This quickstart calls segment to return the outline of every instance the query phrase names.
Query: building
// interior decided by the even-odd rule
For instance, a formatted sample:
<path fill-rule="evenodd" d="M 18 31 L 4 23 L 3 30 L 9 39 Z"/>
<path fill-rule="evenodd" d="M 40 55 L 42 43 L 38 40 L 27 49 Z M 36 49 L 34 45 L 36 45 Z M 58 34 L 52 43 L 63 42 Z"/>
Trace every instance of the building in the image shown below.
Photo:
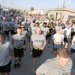
<path fill-rule="evenodd" d="M 71 19 L 75 17 L 75 10 L 70 9 L 66 8 L 56 8 L 54 9 L 49 11 L 48 14 L 49 17 L 54 17 L 54 19 L 57 19 L 55 20 L 59 19 L 64 20 Z"/>

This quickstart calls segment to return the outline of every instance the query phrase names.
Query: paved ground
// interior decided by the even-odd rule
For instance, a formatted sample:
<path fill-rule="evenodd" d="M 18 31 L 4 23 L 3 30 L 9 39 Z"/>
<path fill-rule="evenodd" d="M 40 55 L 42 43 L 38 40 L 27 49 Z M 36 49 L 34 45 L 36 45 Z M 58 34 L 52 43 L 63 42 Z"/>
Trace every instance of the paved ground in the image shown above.
<path fill-rule="evenodd" d="M 11 75 L 34 75 L 32 72 L 32 55 L 31 57 L 29 53 L 30 53 L 29 47 L 29 43 L 27 46 L 27 51 L 26 49 L 25 55 L 21 63 L 21 67 L 17 69 L 13 69 L 13 62 L 12 64 L 12 68 Z M 51 42 L 50 47 L 49 49 L 47 45 L 46 48 L 45 48 L 43 53 L 41 57 L 37 59 L 36 68 L 36 69 L 44 62 L 48 59 L 55 57 L 55 56 L 52 52 L 52 44 Z M 73 69 L 72 71 L 72 75 L 75 75 L 75 73 Z M 75 54 L 71 56 L 73 57 L 73 59 Z"/>
<path fill-rule="evenodd" d="M 21 67 L 16 69 L 13 68 L 13 61 L 12 63 L 12 67 L 10 75 L 34 75 L 32 72 L 32 59 L 33 61 L 32 56 L 30 56 L 29 52 L 30 54 L 29 45 L 30 44 L 27 44 L 27 48 L 25 52 L 25 56 L 23 58 L 21 63 Z M 55 56 L 52 52 L 52 43 L 50 43 L 50 47 L 49 49 L 47 45 L 46 48 L 45 48 L 41 57 L 37 59 L 36 68 L 36 69 L 44 62 L 48 59 L 55 57 Z M 72 75 L 75 75 L 75 70 L 72 70 Z M 72 57 L 74 58 L 75 53 Z"/>

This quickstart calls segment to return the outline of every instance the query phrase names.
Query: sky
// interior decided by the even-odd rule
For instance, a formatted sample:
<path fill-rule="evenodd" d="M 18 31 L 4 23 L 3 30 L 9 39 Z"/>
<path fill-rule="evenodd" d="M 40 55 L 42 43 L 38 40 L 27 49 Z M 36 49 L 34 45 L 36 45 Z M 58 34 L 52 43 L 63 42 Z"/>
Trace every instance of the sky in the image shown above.
<path fill-rule="evenodd" d="M 61 5 L 63 0 L 0 0 L 0 4 L 8 7 L 16 8 L 26 10 L 30 10 L 31 7 L 34 7 L 35 10 L 47 10 L 51 9 L 56 8 Z M 75 0 L 66 0 L 68 4 L 66 4 L 70 7 L 68 8 L 75 9 Z"/>

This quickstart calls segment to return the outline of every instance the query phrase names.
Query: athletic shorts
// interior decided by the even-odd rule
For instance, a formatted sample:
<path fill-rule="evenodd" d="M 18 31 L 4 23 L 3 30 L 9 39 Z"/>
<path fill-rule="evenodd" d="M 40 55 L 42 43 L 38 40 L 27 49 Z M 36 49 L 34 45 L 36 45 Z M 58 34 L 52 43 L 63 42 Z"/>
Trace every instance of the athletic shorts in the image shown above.
<path fill-rule="evenodd" d="M 11 60 L 7 65 L 3 66 L 0 66 L 0 73 L 9 73 L 11 70 Z"/>
<path fill-rule="evenodd" d="M 0 29 L 1 31 L 1 26 Z"/>
<path fill-rule="evenodd" d="M 12 35 L 16 34 L 17 33 L 13 30 L 10 30 Z"/>
<path fill-rule="evenodd" d="M 56 51 L 60 49 L 61 47 L 62 49 L 62 45 L 60 44 L 56 45 L 58 44 L 54 44 L 53 47 L 54 50 Z"/>
<path fill-rule="evenodd" d="M 14 48 L 14 57 L 23 57 L 24 56 L 24 52 L 23 48 L 19 49 Z"/>
<path fill-rule="evenodd" d="M 64 42 L 66 43 L 70 43 L 71 42 L 71 38 L 64 38 Z"/>
<path fill-rule="evenodd" d="M 75 53 L 75 49 L 72 49 L 71 47 L 71 53 Z"/>
<path fill-rule="evenodd" d="M 38 50 L 40 49 L 37 50 L 33 48 L 32 53 L 32 57 L 35 58 L 40 57 L 42 54 L 43 50 Z"/>
<path fill-rule="evenodd" d="M 4 31 L 7 36 L 9 35 L 9 31 Z"/>
<path fill-rule="evenodd" d="M 46 36 L 46 40 L 48 38 L 50 38 L 51 34 L 52 33 L 48 33 Z"/>

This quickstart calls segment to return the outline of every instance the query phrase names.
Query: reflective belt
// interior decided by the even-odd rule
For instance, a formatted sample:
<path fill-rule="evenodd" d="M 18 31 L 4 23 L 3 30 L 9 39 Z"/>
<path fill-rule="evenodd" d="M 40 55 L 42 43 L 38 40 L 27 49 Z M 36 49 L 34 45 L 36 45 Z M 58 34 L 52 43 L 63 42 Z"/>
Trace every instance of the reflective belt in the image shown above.
<path fill-rule="evenodd" d="M 40 50 L 42 49 L 38 48 L 32 47 L 36 50 Z"/>
<path fill-rule="evenodd" d="M 48 28 L 51 29 L 53 28 Z"/>
<path fill-rule="evenodd" d="M 23 28 L 26 30 L 28 30 L 28 28 Z"/>
<path fill-rule="evenodd" d="M 14 48 L 18 49 L 19 48 L 15 46 Z"/>
<path fill-rule="evenodd" d="M 18 49 L 22 49 L 23 47 L 22 46 L 20 47 L 15 46 L 14 48 Z"/>
<path fill-rule="evenodd" d="M 18 48 L 20 49 L 24 48 L 22 47 L 22 46 Z"/>

